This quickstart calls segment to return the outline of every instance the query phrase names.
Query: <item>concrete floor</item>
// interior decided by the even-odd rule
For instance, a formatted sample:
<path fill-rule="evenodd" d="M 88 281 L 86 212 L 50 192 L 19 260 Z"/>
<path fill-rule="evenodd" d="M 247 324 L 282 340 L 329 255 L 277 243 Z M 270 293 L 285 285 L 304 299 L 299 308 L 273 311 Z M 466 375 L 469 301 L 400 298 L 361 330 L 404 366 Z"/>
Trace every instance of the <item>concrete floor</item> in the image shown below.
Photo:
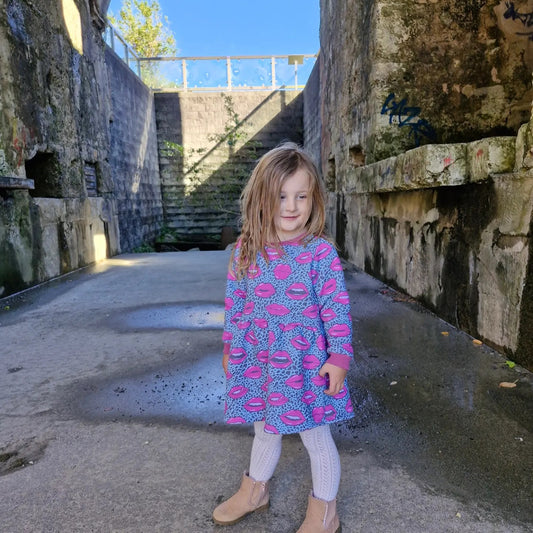
<path fill-rule="evenodd" d="M 226 529 L 211 524 L 211 511 L 218 502 L 232 494 L 248 461 L 252 437 L 250 427 L 226 427 L 222 422 L 224 384 L 220 362 L 225 270 L 229 252 L 192 252 L 123 255 L 0 302 L 0 475 L 0 531 L 5 532 L 295 532 L 303 519 L 310 484 L 309 460 L 298 436 L 284 437 L 282 458 L 272 481 L 270 510 Z M 520 367 L 509 368 L 504 357 L 485 346 L 474 345 L 471 338 L 369 276 L 348 268 L 346 276 L 353 307 L 356 357 L 349 379 L 357 417 L 334 430 L 343 470 L 338 506 L 344 533 L 533 532 L 533 375 Z M 501 381 L 516 382 L 515 389 L 498 387 Z"/>

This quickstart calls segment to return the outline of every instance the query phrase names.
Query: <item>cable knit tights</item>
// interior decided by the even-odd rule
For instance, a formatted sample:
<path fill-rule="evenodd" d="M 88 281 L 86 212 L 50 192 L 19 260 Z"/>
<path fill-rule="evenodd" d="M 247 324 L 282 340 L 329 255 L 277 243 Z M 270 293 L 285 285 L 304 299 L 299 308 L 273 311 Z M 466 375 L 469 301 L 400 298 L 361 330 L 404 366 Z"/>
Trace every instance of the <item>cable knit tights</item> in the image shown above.
<path fill-rule="evenodd" d="M 313 494 L 317 498 L 327 501 L 335 499 L 338 490 L 340 479 L 340 461 L 338 452 L 332 437 L 329 425 L 323 425 L 299 433 L 302 441 L 309 454 L 311 465 L 311 470 L 313 485 Z M 256 481 L 267 481 L 272 477 L 280 456 L 282 436 L 264 432 L 264 422 L 254 422 L 255 435 L 252 447 L 249 475 Z"/>

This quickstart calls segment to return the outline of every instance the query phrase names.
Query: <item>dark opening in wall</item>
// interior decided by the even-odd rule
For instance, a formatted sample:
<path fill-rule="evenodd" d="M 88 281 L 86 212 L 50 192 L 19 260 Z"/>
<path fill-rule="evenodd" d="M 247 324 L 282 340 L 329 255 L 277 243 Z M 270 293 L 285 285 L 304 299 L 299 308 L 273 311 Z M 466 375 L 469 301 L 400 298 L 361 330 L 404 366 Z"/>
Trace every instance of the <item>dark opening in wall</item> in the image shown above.
<path fill-rule="evenodd" d="M 25 162 L 26 175 L 28 179 L 34 180 L 35 188 L 29 191 L 32 197 L 42 197 L 61 198 L 61 176 L 62 176 L 60 163 L 56 154 L 47 152 L 38 152 L 33 158 Z"/>
<path fill-rule="evenodd" d="M 327 191 L 334 192 L 336 188 L 336 172 L 335 157 L 329 157 L 327 165 L 327 171 L 325 183 Z"/>
<path fill-rule="evenodd" d="M 355 166 L 357 167 L 364 166 L 365 164 L 365 155 L 362 150 L 361 146 L 357 145 L 350 148 L 349 150 L 351 163 Z"/>

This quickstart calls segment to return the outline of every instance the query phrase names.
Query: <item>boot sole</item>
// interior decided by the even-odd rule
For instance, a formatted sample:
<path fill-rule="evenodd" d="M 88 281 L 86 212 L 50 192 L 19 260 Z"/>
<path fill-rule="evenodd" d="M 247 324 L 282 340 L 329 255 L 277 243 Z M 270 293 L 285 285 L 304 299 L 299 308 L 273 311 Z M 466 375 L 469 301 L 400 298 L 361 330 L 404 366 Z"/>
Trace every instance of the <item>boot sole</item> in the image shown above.
<path fill-rule="evenodd" d="M 230 521 L 223 522 L 218 520 L 213 517 L 213 522 L 218 525 L 222 526 L 226 526 L 233 525 L 241 521 L 248 516 L 253 513 L 264 511 L 268 509 L 269 507 L 269 502 L 266 503 L 266 504 L 253 510 L 248 512 L 234 520 Z"/>

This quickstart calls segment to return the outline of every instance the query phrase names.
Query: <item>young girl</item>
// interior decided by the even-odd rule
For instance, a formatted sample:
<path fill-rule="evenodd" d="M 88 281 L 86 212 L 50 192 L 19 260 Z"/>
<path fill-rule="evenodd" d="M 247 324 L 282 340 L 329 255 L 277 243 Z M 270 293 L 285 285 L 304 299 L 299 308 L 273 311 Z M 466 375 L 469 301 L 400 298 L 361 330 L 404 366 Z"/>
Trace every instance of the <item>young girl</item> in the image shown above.
<path fill-rule="evenodd" d="M 303 533 L 341 531 L 335 501 L 340 479 L 339 456 L 328 425 L 354 416 L 345 377 L 353 355 L 350 310 L 341 263 L 333 245 L 324 238 L 325 204 L 323 189 L 317 170 L 307 154 L 294 144 L 287 143 L 270 151 L 260 159 L 241 196 L 243 226 L 230 263 L 226 293 L 223 366 L 227 379 L 225 421 L 230 424 L 254 423 L 255 436 L 253 441 L 249 471 L 243 475 L 241 486 L 237 493 L 214 510 L 213 521 L 221 525 L 235 524 L 251 512 L 267 509 L 269 502 L 268 481 L 272 476 L 281 453 L 281 439 L 284 434 L 299 433 L 310 457 L 313 489 L 309 496 L 306 517 L 298 532 Z"/>

